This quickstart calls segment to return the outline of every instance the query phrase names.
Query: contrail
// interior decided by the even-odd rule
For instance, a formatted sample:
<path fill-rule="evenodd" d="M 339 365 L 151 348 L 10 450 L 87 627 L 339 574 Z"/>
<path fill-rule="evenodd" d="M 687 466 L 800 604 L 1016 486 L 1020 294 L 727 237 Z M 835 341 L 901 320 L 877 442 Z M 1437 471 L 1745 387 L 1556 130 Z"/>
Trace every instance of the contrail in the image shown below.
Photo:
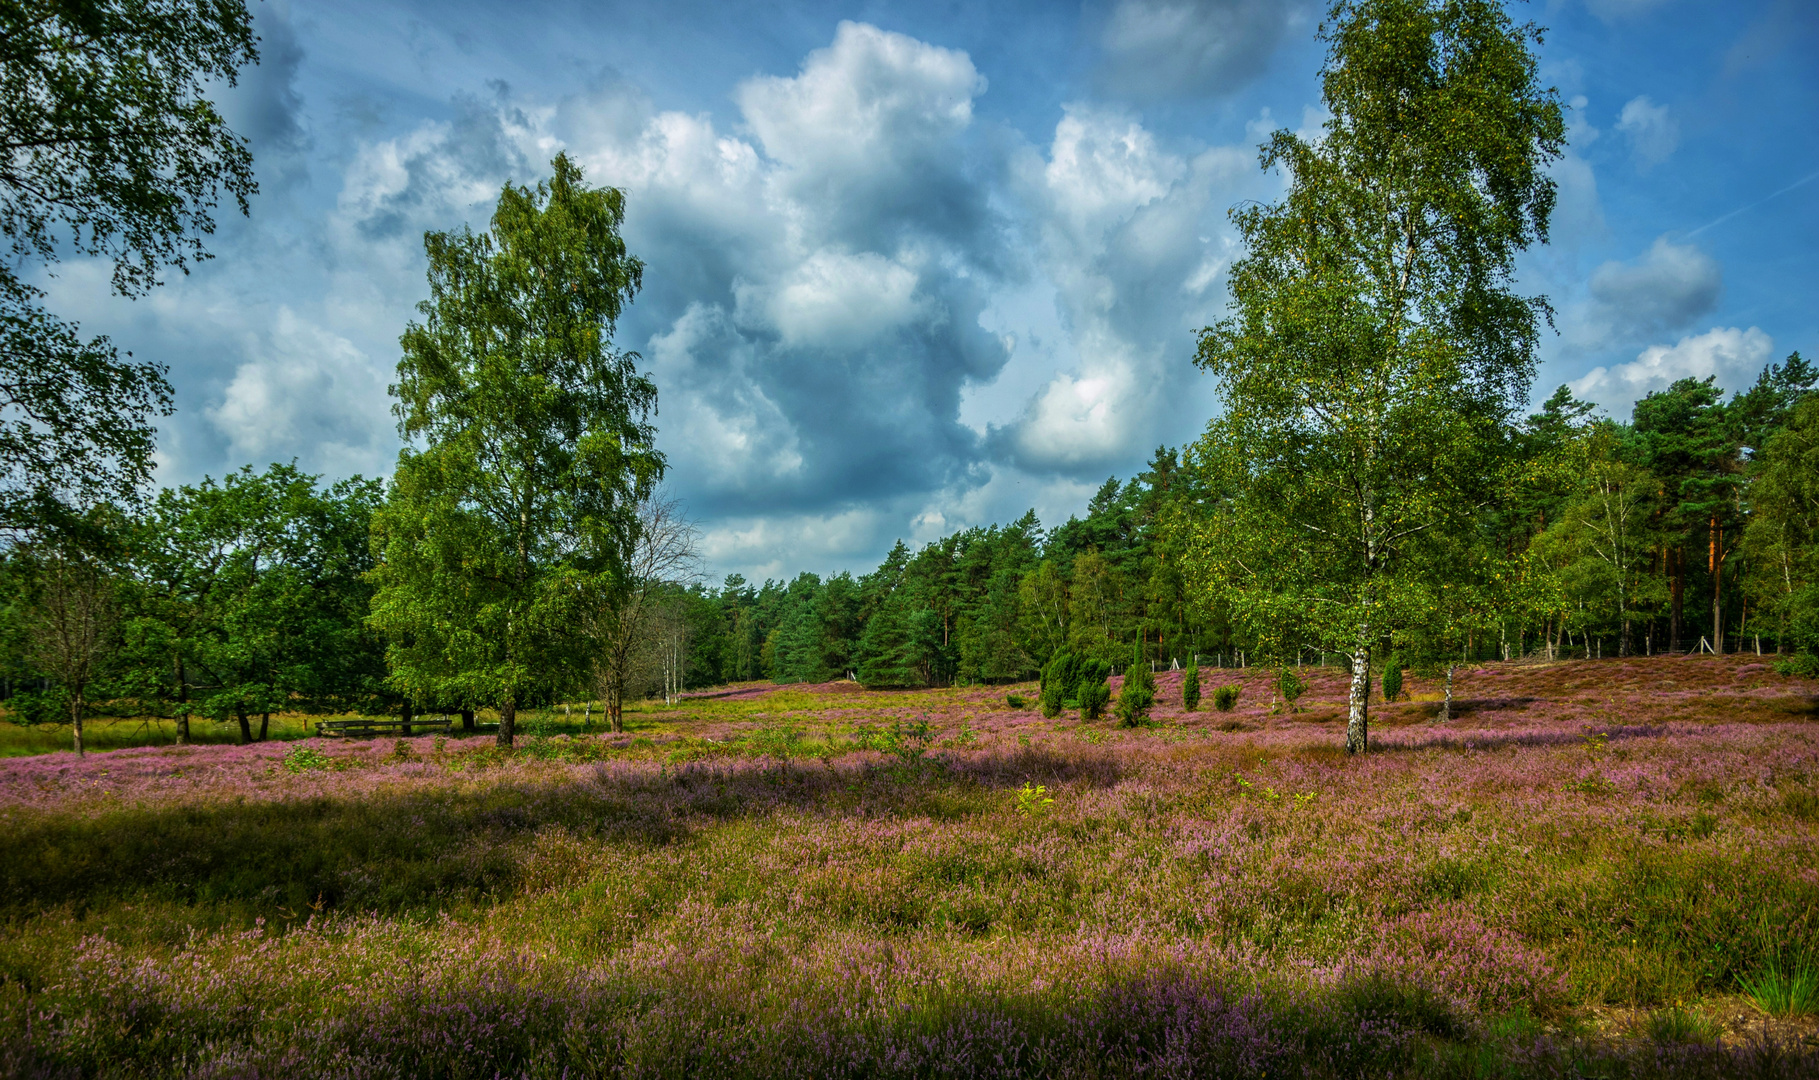
<path fill-rule="evenodd" d="M 1732 211 L 1686 234 L 1689 239 L 1747 211 L 1753 209 L 1819 178 L 1819 172 L 1815 172 L 1761 199 Z"/>

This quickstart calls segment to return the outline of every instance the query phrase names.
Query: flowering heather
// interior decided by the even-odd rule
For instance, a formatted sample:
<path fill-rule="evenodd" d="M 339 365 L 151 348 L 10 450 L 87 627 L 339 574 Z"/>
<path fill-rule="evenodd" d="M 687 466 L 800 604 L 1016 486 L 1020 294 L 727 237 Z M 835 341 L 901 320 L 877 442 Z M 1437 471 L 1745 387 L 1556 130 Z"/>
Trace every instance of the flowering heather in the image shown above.
<path fill-rule="evenodd" d="M 129 750 L 0 760 L 0 1074 L 209 1076 L 912 1075 L 1481 1075 L 1492 1069 L 1567 1075 L 1810 1075 L 1818 1067 L 1812 1018 L 1766 1020 L 1737 991 L 1761 970 L 1819 968 L 1819 684 L 1780 676 L 1752 657 L 1636 659 L 1460 670 L 1452 722 L 1435 724 L 1437 683 L 1410 678 L 1412 701 L 1374 707 L 1372 755 L 1344 756 L 1342 675 L 1310 668 L 1299 712 L 1271 706 L 1272 671 L 1206 671 L 1206 682 L 1244 686 L 1233 712 L 1181 710 L 1179 672 L 1159 673 L 1154 723 L 1134 730 L 1008 707 L 1005 687 L 869 694 L 849 684 L 736 688 L 631 712 L 629 734 L 538 737 L 505 754 L 485 740 L 421 738 Z M 1694 1010 L 1716 1040 L 1651 1038 L 1651 1011 Z M 1029 813 L 1026 784 L 1054 800 Z"/>

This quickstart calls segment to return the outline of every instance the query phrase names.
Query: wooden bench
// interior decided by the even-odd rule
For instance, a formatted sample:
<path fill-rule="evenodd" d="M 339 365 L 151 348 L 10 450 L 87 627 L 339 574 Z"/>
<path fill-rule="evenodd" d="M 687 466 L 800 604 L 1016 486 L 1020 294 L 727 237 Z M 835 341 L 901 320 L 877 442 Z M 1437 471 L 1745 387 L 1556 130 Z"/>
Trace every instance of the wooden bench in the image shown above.
<path fill-rule="evenodd" d="M 324 737 L 369 737 L 392 733 L 407 735 L 450 731 L 452 719 L 446 716 L 437 718 L 419 717 L 410 720 L 361 718 L 318 721 L 317 734 Z"/>

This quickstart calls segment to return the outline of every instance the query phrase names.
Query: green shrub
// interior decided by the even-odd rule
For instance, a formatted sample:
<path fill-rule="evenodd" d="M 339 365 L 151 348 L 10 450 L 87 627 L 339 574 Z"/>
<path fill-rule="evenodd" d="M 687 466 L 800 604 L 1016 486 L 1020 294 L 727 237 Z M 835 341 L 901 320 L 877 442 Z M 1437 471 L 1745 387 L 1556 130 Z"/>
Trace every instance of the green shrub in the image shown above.
<path fill-rule="evenodd" d="M 282 760 L 282 764 L 287 772 L 296 773 L 312 770 L 327 769 L 331 767 L 331 759 L 309 745 L 296 745 L 287 752 Z"/>
<path fill-rule="evenodd" d="M 1102 660 L 1084 659 L 1077 666 L 1078 680 L 1075 695 L 1082 719 L 1086 721 L 1097 720 L 1102 716 L 1105 708 L 1111 701 L 1111 693 L 1106 680 L 1110 673 L 1110 665 Z"/>
<path fill-rule="evenodd" d="M 1074 670 L 1073 656 L 1064 652 L 1054 657 L 1043 671 L 1040 693 L 1041 713 L 1047 718 L 1052 719 L 1060 714 L 1066 701 L 1072 697 L 1070 681 Z"/>
<path fill-rule="evenodd" d="M 1183 706 L 1186 711 L 1196 711 L 1201 697 L 1201 690 L 1199 669 L 1197 661 L 1189 666 L 1183 680 Z"/>
<path fill-rule="evenodd" d="M 1647 1018 L 1647 1031 L 1650 1038 L 1660 1043 L 1685 1043 L 1708 1044 L 1716 1041 L 1718 1033 L 1714 1024 L 1703 1014 L 1677 1007 L 1652 1011 Z"/>
<path fill-rule="evenodd" d="M 1278 671 L 1275 685 L 1278 692 L 1291 712 L 1297 710 L 1296 703 L 1298 699 L 1306 690 L 1306 685 L 1294 668 L 1285 666 Z"/>
<path fill-rule="evenodd" d="M 1234 708 L 1240 698 L 1241 687 L 1234 684 L 1228 684 L 1216 688 L 1213 695 L 1213 703 L 1216 710 L 1223 712 L 1229 712 Z"/>
<path fill-rule="evenodd" d="M 1402 695 L 1402 687 L 1404 662 L 1399 654 L 1392 653 L 1386 661 L 1381 680 L 1381 689 L 1384 701 L 1389 702 L 1397 700 Z"/>
<path fill-rule="evenodd" d="M 1141 645 L 1133 653 L 1132 663 L 1127 671 L 1114 713 L 1123 727 L 1135 727 L 1141 725 L 1147 717 L 1154 703 L 1156 682 L 1148 664 L 1142 657 Z"/>
<path fill-rule="evenodd" d="M 1027 700 L 1020 695 L 1013 693 L 1006 695 L 1006 702 L 1009 707 L 1013 709 L 1021 709 L 1027 706 Z"/>

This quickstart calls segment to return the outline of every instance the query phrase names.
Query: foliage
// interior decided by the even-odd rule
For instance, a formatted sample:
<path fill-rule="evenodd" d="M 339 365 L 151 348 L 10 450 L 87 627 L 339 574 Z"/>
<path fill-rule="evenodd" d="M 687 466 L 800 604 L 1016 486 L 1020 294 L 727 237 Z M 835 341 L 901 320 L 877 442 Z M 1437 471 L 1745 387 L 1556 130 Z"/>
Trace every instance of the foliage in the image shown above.
<path fill-rule="evenodd" d="M 1226 684 L 1216 688 L 1213 695 L 1213 702 L 1216 710 L 1222 712 L 1229 712 L 1235 707 L 1241 696 L 1241 687 L 1233 684 Z"/>
<path fill-rule="evenodd" d="M 1022 788 L 1016 792 L 1016 813 L 1024 818 L 1044 815 L 1054 803 L 1055 799 L 1047 794 L 1048 788 L 1044 785 L 1033 785 L 1026 781 Z"/>
<path fill-rule="evenodd" d="M 1274 689 L 1286 704 L 1291 712 L 1296 711 L 1297 707 L 1296 703 L 1306 690 L 1306 683 L 1294 667 L 1284 666 L 1277 672 L 1274 683 Z"/>
<path fill-rule="evenodd" d="M 290 773 L 298 773 L 313 770 L 331 769 L 333 762 L 329 757 L 310 745 L 300 743 L 287 751 L 282 760 L 283 768 Z"/>
<path fill-rule="evenodd" d="M 561 1076 L 561 1070 L 768 1076 L 820 1073 L 834 1051 L 872 1075 L 1005 1074 L 1005 1060 L 1033 1076 L 1208 1072 L 1235 1076 L 1811 1075 L 1813 1048 L 1786 1042 L 1760 1058 L 1709 1044 L 1565 1036 L 1612 1006 L 1641 1015 L 1728 993 L 1769 963 L 1811 963 L 1819 894 L 1809 872 L 1814 818 L 1806 683 L 1772 676 L 1752 656 L 1479 667 L 1460 676 L 1474 709 L 1455 731 L 1402 725 L 1380 734 L 1397 751 L 1349 764 L 1316 725 L 1248 710 L 1259 726 L 1227 734 L 1189 721 L 1089 742 L 1036 717 L 995 708 L 997 689 L 774 690 L 630 706 L 634 737 L 574 737 L 553 714 L 544 760 L 479 739 L 359 741 L 161 749 L 1 760 L 0 953 L 11 981 L 0 999 L 0 1052 L 40 1073 L 164 1075 L 189 1071 Z M 911 769 L 848 742 L 858 712 L 953 731 L 971 722 L 978 745 L 931 747 Z M 1602 727 L 1613 783 L 1595 797 L 1565 787 L 1592 764 L 1580 751 L 1586 715 L 1611 699 L 1632 724 Z M 1346 699 L 1343 675 L 1313 672 L 1308 697 L 1332 711 Z M 333 765 L 290 772 L 283 761 L 295 744 L 315 748 Z M 1258 691 L 1272 672 L 1256 667 L 1231 677 Z M 1031 976 L 1048 970 L 1090 973 L 1057 986 Z M 1054 803 L 1017 813 L 1024 785 Z"/>
<path fill-rule="evenodd" d="M 368 529 L 382 493 L 378 484 L 355 477 L 324 488 L 292 465 L 273 465 L 262 474 L 247 469 L 161 492 L 146 513 L 131 524 L 120 688 L 157 712 L 178 717 L 180 741 L 187 740 L 191 713 L 238 723 L 243 740 L 251 741 L 248 716 L 288 709 L 344 709 L 373 705 L 385 674 L 379 642 L 365 625 L 372 590 L 363 577 L 372 568 Z"/>
<path fill-rule="evenodd" d="M 1262 165 L 1287 171 L 1291 184 L 1283 202 L 1233 212 L 1249 251 L 1230 271 L 1234 315 L 1202 333 L 1196 362 L 1219 377 L 1225 411 L 1196 448 L 1196 456 L 1234 496 L 1198 536 L 1196 566 L 1203 593 L 1220 599 L 1282 653 L 1310 642 L 1351 655 L 1355 684 L 1345 745 L 1353 753 L 1367 749 L 1369 657 L 1388 627 L 1425 621 L 1419 551 L 1430 536 L 1472 535 L 1478 510 L 1507 481 L 1501 461 L 1511 411 L 1526 397 L 1545 303 L 1510 291 L 1516 253 L 1545 235 L 1556 192 L 1546 166 L 1560 154 L 1566 132 L 1556 94 L 1537 83 L 1533 27 L 1519 28 L 1490 0 L 1363 0 L 1337 4 L 1321 34 L 1330 49 L 1322 77 L 1328 119 L 1318 140 L 1279 130 L 1263 150 Z"/>
<path fill-rule="evenodd" d="M 1819 968 L 1809 962 L 1787 965 L 1777 956 L 1771 956 L 1758 971 L 1739 976 L 1738 983 L 1744 994 L 1761 1010 L 1771 1016 L 1781 1018 L 1799 1017 L 1819 1013 Z"/>
<path fill-rule="evenodd" d="M 1385 661 L 1380 683 L 1382 696 L 1385 702 L 1392 702 L 1399 699 L 1403 692 L 1403 671 L 1406 665 L 1401 654 L 1392 652 Z"/>
<path fill-rule="evenodd" d="M 640 285 L 643 264 L 628 254 L 620 234 L 626 204 L 619 190 L 587 188 L 580 167 L 558 154 L 551 179 L 532 189 L 505 185 L 487 233 L 427 233 L 431 296 L 403 336 L 395 409 L 405 438 L 388 504 L 376 515 L 373 625 L 387 635 L 392 685 L 414 700 L 494 704 L 500 712 L 499 742 L 511 745 L 517 707 L 572 691 L 588 670 L 587 635 L 578 631 L 586 611 L 608 609 L 631 587 L 627 566 L 637 542 L 637 507 L 660 478 L 665 460 L 652 446 L 656 388 L 610 340 L 617 319 Z"/>
<path fill-rule="evenodd" d="M 105 337 L 89 340 L 39 305 L 44 293 L 18 276 L 23 262 L 55 263 L 66 253 L 109 258 L 116 292 L 137 297 L 158 284 L 161 271 L 207 257 L 200 237 L 213 232 L 215 203 L 225 192 L 244 214 L 257 187 L 246 142 L 230 130 L 208 96 L 258 58 L 247 10 L 240 0 L 143 4 L 111 0 L 73 5 L 13 0 L 0 13 L 0 140 L 7 148 L 7 165 L 0 173 L 0 229 L 12 258 L 0 263 L 0 526 L 13 529 L 53 526 L 97 500 L 128 499 L 151 477 L 154 417 L 170 413 L 172 392 L 161 366 L 123 359 Z"/>
<path fill-rule="evenodd" d="M 1124 677 L 1123 683 L 1113 713 L 1122 725 L 1128 727 L 1140 726 L 1148 717 L 1156 695 L 1156 680 L 1142 656 L 1142 647 L 1138 646 Z"/>
<path fill-rule="evenodd" d="M 1197 660 L 1188 667 L 1184 676 L 1182 688 L 1183 705 L 1185 710 L 1191 712 L 1197 710 L 1201 696 L 1201 683 L 1199 666 Z"/>
<path fill-rule="evenodd" d="M 1079 660 L 1074 669 L 1075 683 L 1075 696 L 1083 721 L 1094 721 L 1100 718 L 1111 699 L 1109 686 L 1107 681 L 1111 670 L 1111 664 L 1095 659 Z"/>

